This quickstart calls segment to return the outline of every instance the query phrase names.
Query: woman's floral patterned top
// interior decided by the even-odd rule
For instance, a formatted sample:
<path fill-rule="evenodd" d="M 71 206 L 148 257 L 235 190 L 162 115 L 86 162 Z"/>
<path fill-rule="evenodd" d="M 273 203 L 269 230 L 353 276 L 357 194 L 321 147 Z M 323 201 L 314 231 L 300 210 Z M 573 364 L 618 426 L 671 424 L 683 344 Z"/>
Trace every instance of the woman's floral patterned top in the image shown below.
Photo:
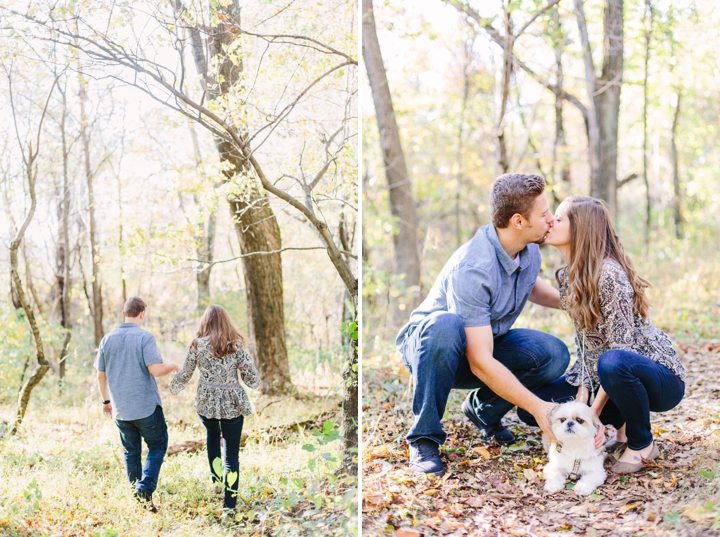
<path fill-rule="evenodd" d="M 229 419 L 244 415 L 250 415 L 253 411 L 247 394 L 238 381 L 238 371 L 243 382 L 249 387 L 255 389 L 259 387 L 260 381 L 258 374 L 248 354 L 242 346 L 234 353 L 218 358 L 214 356 L 208 338 L 204 337 L 198 339 L 197 347 L 189 350 L 182 370 L 177 373 L 170 384 L 170 392 L 175 395 L 187 386 L 196 368 L 199 367 L 200 375 L 195 405 L 198 414 L 206 418 L 219 419 Z"/>
<path fill-rule="evenodd" d="M 625 272 L 620 265 L 613 261 L 606 259 L 603 263 L 599 282 L 601 321 L 591 330 L 579 330 L 575 324 L 576 334 L 575 340 L 578 350 L 578 359 L 566 374 L 566 381 L 573 386 L 584 385 L 593 394 L 600 386 L 597 370 L 597 362 L 601 355 L 609 350 L 620 349 L 636 353 L 666 367 L 681 379 L 685 378 L 686 374 L 668 336 L 649 321 L 634 313 L 634 291 Z M 568 267 L 559 273 L 559 289 L 563 311 L 567 312 L 568 278 Z"/>

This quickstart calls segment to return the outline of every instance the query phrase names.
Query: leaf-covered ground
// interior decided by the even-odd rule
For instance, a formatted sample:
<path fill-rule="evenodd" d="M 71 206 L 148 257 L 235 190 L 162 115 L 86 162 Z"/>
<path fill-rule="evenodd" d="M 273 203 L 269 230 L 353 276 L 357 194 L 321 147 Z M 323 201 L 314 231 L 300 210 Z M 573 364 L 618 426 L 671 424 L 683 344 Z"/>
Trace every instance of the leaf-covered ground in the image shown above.
<path fill-rule="evenodd" d="M 459 409 L 466 392 L 456 390 L 451 396 L 443 423 L 449 438 L 440 451 L 447 470 L 443 478 L 416 476 L 407 469 L 408 451 L 404 437 L 412 422 L 410 378 L 397 354 L 383 354 L 363 359 L 363 534 L 408 537 L 439 535 L 591 535 L 652 535 L 673 536 L 720 535 L 720 341 L 699 341 L 675 346 L 688 371 L 685 400 L 673 411 L 652 415 L 653 430 L 661 455 L 657 463 L 627 477 L 608 472 L 607 482 L 588 497 L 580 497 L 570 489 L 547 495 L 543 489 L 542 469 L 547 460 L 539 440 L 539 429 L 523 425 L 512 412 L 504 420 L 518 436 L 518 444 L 504 448 L 483 441 L 478 431 Z"/>

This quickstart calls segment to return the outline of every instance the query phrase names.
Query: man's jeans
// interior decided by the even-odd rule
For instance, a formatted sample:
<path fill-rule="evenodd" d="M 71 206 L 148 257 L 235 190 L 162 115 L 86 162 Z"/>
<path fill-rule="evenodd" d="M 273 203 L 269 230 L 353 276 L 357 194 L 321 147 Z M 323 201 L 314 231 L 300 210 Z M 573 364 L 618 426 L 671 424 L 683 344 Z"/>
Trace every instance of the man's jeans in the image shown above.
<path fill-rule="evenodd" d="M 488 425 L 496 424 L 515 405 L 501 398 L 493 392 L 471 372 L 466 355 L 467 342 L 463 322 L 457 315 L 446 312 L 433 312 L 409 331 L 401 348 L 401 353 L 408 369 L 412 375 L 414 387 L 413 408 L 415 422 L 407 436 L 407 441 L 411 443 L 422 438 L 428 438 L 441 445 L 447 437 L 440 424 L 451 389 L 481 389 L 476 393 L 480 404 L 474 408 L 480 419 Z M 514 329 L 494 339 L 493 357 L 509 369 L 527 389 L 534 391 L 563 374 L 569 362 L 569 351 L 561 340 L 543 332 L 526 329 Z"/>
<path fill-rule="evenodd" d="M 232 509 L 236 507 L 239 478 L 239 450 L 244 419 L 242 415 L 236 418 L 226 419 L 212 419 L 198 415 L 207 431 L 207 453 L 213 479 L 218 484 L 223 482 L 222 477 L 215 474 L 213 467 L 214 460 L 221 457 L 221 435 L 225 440 L 225 456 L 224 460 L 225 474 L 225 493 L 223 507 Z M 229 487 L 227 481 L 227 475 L 230 471 L 237 473 L 237 480 Z"/>
<path fill-rule="evenodd" d="M 168 433 L 162 407 L 158 405 L 154 413 L 145 418 L 129 421 L 115 420 L 120 432 L 120 436 L 124 451 L 127 475 L 130 482 L 136 484 L 136 492 L 143 491 L 150 494 L 155 491 L 160 471 L 168 445 Z M 141 464 L 142 439 L 147 444 L 149 452 L 144 467 Z"/>
<path fill-rule="evenodd" d="M 650 422 L 650 412 L 664 412 L 677 406 L 684 396 L 685 384 L 669 369 L 639 354 L 623 350 L 611 350 L 602 354 L 598 361 L 598 374 L 601 385 L 610 398 L 603 408 L 599 418 L 603 424 L 612 424 L 617 430 L 625 423 L 629 449 L 640 450 L 650 445 L 653 439 Z M 535 392 L 543 400 L 561 403 L 573 400 L 579 388 L 568 384 L 564 376 Z M 519 410 L 518 415 L 525 423 L 536 425 L 534 418 L 523 410 Z"/>

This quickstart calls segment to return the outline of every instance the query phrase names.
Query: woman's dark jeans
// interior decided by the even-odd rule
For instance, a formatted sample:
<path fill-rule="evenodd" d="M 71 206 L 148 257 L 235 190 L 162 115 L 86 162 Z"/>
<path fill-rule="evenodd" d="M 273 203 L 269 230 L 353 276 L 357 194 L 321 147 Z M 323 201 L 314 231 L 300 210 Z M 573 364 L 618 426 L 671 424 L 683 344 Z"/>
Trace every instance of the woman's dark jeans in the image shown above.
<path fill-rule="evenodd" d="M 625 424 L 629 448 L 637 451 L 649 446 L 653 439 L 650 422 L 650 412 L 664 412 L 677 406 L 684 396 L 685 384 L 674 373 L 664 366 L 636 353 L 623 350 L 610 350 L 601 355 L 598 361 L 598 373 L 601 385 L 610 398 L 601 413 L 600 418 L 603 424 L 612 424 L 616 429 Z M 534 393 L 543 400 L 561 403 L 572 400 L 577 393 L 578 388 L 567 383 L 564 376 L 539 389 Z M 518 414 L 521 420 L 531 425 L 536 425 L 534 417 L 520 408 Z"/>
<path fill-rule="evenodd" d="M 225 477 L 224 485 L 225 493 L 223 507 L 228 508 L 235 508 L 237 500 L 237 494 L 239 479 L 239 452 L 241 436 L 244 419 L 242 415 L 236 418 L 226 419 L 216 419 L 208 418 L 198 415 L 207 431 L 207 453 L 214 484 L 219 484 L 223 482 L 222 476 L 216 475 L 213 466 L 213 461 L 221 456 L 221 437 L 225 439 L 225 455 L 224 459 Z M 227 478 L 228 472 L 236 472 L 237 478 L 233 484 L 228 487 Z"/>

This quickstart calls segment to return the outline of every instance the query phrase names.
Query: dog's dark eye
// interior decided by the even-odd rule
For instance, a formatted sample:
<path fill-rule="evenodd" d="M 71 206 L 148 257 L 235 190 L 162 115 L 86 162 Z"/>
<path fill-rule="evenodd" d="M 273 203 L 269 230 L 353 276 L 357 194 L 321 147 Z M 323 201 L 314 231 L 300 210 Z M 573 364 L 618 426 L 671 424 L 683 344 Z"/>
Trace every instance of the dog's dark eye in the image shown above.
<path fill-rule="evenodd" d="M 559 419 L 560 423 L 564 423 L 566 420 L 566 418 L 562 417 L 560 418 Z"/>
<path fill-rule="evenodd" d="M 580 418 L 576 418 L 577 423 L 579 424 L 583 424 L 584 422 L 584 420 Z"/>

